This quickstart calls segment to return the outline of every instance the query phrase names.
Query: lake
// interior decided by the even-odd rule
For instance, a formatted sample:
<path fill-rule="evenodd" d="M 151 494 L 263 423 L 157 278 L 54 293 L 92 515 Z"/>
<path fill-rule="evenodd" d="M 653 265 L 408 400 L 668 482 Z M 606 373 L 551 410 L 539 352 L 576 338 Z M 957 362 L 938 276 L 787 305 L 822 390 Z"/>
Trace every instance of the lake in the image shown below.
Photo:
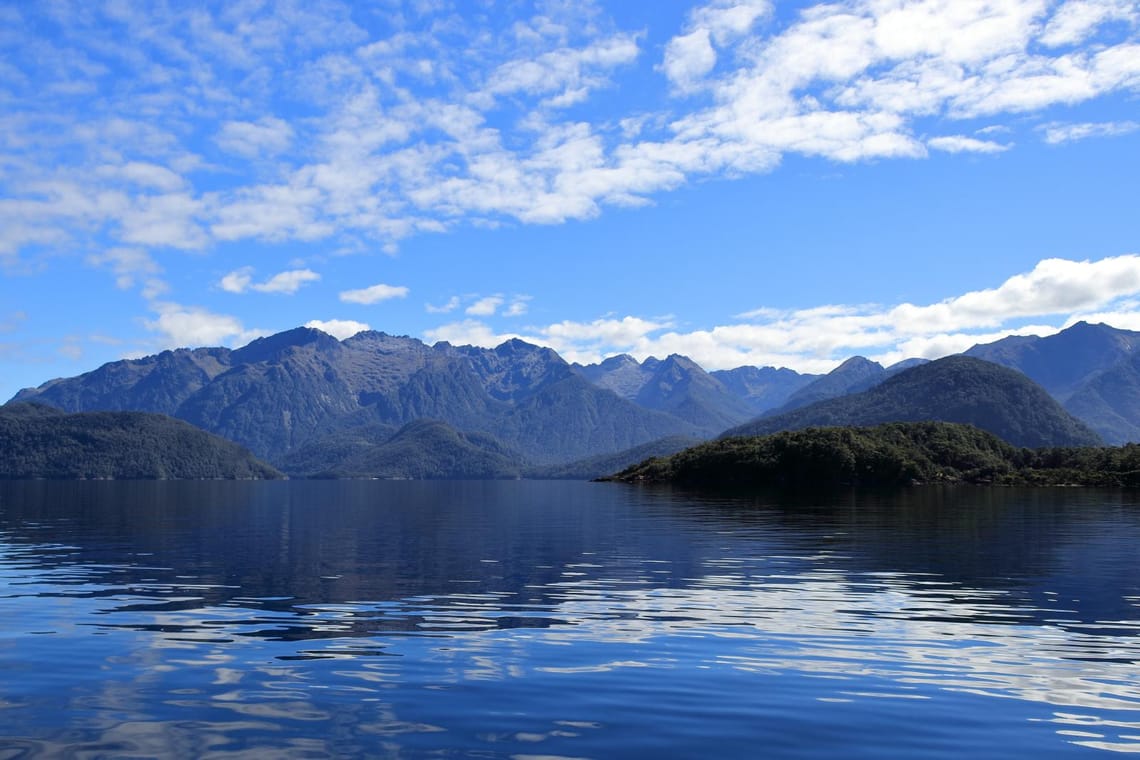
<path fill-rule="evenodd" d="M 1068 489 L 917 488 L 894 493 L 698 495 L 673 490 L 572 482 L 2 482 L 0 487 L 0 757 L 471 757 L 475 758 L 796 757 L 1078 757 L 1140 751 L 1140 497 L 1127 492 Z"/>

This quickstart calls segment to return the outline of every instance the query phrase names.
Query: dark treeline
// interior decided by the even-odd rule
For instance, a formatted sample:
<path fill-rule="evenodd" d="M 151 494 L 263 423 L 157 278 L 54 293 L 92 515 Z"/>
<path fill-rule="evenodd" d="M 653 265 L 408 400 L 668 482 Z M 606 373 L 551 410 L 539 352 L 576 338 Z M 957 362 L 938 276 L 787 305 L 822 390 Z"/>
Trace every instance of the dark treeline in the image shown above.
<path fill-rule="evenodd" d="M 822 427 L 757 436 L 732 437 L 706 443 L 667 457 L 650 459 L 607 478 L 630 482 L 661 482 L 705 486 L 761 485 L 768 486 L 882 485 L 943 482 L 1008 485 L 1140 486 L 1140 445 L 1130 444 L 1119 447 L 1060 447 L 1033 449 L 1014 447 L 991 434 L 968 425 L 936 422 L 887 423 L 871 427 Z"/>
<path fill-rule="evenodd" d="M 69 414 L 37 404 L 10 404 L 0 408 L 0 479 L 260 479 L 281 477 L 280 473 L 236 444 L 200 430 L 184 422 L 161 415 L 132 412 L 98 412 Z"/>

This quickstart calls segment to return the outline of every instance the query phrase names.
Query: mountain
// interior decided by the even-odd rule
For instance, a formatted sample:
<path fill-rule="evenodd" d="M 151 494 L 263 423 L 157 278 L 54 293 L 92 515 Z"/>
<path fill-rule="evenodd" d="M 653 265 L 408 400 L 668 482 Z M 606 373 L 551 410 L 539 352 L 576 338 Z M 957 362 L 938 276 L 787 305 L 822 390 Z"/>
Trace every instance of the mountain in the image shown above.
<path fill-rule="evenodd" d="M 1088 426 L 1067 412 L 1039 386 L 1017 371 L 975 358 L 958 355 L 948 357 L 907 369 L 867 391 L 819 402 L 790 412 L 761 418 L 726 432 L 724 436 L 759 435 L 814 426 L 864 426 L 897 421 L 940 421 L 970 424 L 999 436 L 1013 445 L 1032 447 L 1097 445 L 1102 441 Z"/>
<path fill-rule="evenodd" d="M 1132 441 L 1140 441 L 1140 351 L 1111 367 L 1089 378 L 1070 395 L 1064 405 L 1069 412 L 1085 421 L 1110 444 L 1120 444 Z"/>
<path fill-rule="evenodd" d="M 886 370 L 878 363 L 859 356 L 848 359 L 829 373 L 812 381 L 790 395 L 783 404 L 768 414 L 781 414 L 825 400 L 839 397 L 865 390 L 887 378 Z"/>
<path fill-rule="evenodd" d="M 753 416 L 781 406 L 795 392 L 820 376 L 809 374 L 801 374 L 787 368 L 759 367 L 746 366 L 727 370 L 711 371 L 711 376 L 718 380 L 734 395 L 742 400 L 751 409 Z"/>
<path fill-rule="evenodd" d="M 379 425 L 395 430 L 421 418 L 438 420 L 461 432 L 491 436 L 541 466 L 625 449 L 671 435 L 699 436 L 703 429 L 675 414 L 641 407 L 587 381 L 553 351 L 516 340 L 488 349 L 439 343 L 431 347 L 415 339 L 370 331 L 340 341 L 316 329 L 299 328 L 254 341 L 244 348 L 183 350 L 109 364 L 75 378 L 55 380 L 17 394 L 17 400 L 33 400 L 73 412 L 118 409 L 165 413 L 242 444 L 270 461 L 279 462 L 308 442 L 362 426 Z"/>
<path fill-rule="evenodd" d="M 307 447 L 290 455 L 283 465 L 290 474 L 311 477 L 361 477 L 411 479 L 489 479 L 518 478 L 521 474 L 519 455 L 488 436 L 477 434 L 465 434 L 440 421 L 422 419 L 407 424 L 384 441 L 361 444 L 328 462 L 327 466 L 303 472 L 296 467 L 289 468 L 290 462 L 296 462 Z"/>
<path fill-rule="evenodd" d="M 627 355 L 612 357 L 596 365 L 574 365 L 577 372 L 596 386 L 608 389 L 644 408 L 668 413 L 692 424 L 699 430 L 710 435 L 755 416 L 751 406 L 720 381 L 687 357 L 674 354 L 662 360 L 651 357 L 640 363 Z"/>
<path fill-rule="evenodd" d="M 719 439 L 667 457 L 647 460 L 603 480 L 708 487 L 758 486 L 775 487 L 893 486 L 935 482 L 1022 485 L 1065 485 L 1140 486 L 1140 445 L 1118 448 L 1056 448 L 1032 450 L 1016 447 L 974 426 L 941 422 L 898 422 L 869 427 L 817 427 L 762 436 Z"/>
<path fill-rule="evenodd" d="M 543 468 L 532 468 L 524 473 L 526 477 L 537 479 L 557 479 L 592 480 L 617 471 L 650 458 L 667 456 L 701 443 L 700 439 L 681 436 L 672 436 L 640 445 L 620 452 L 592 457 L 567 464 Z"/>
<path fill-rule="evenodd" d="M 0 408 L 0 478 L 95 479 L 257 479 L 278 478 L 282 475 L 236 444 L 164 415 L 133 412 L 66 413 L 40 404 L 14 403 Z"/>
<path fill-rule="evenodd" d="M 1019 370 L 1044 388 L 1057 399 L 1064 402 L 1094 376 L 1117 365 L 1131 356 L 1140 346 L 1140 332 L 1118 329 L 1105 324 L 1091 324 L 1082 321 L 1053 335 L 1045 337 L 1027 336 L 1012 336 L 992 343 L 972 346 L 965 354 Z"/>

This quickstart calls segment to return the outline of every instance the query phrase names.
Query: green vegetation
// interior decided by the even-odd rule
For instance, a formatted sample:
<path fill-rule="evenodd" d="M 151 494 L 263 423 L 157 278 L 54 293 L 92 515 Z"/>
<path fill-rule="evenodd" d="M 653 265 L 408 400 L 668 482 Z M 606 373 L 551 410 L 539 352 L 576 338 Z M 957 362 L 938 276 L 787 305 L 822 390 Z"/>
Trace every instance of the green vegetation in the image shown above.
<path fill-rule="evenodd" d="M 1120 447 L 1017 448 L 984 431 L 969 425 L 937 422 L 886 423 L 872 427 L 822 427 L 751 437 L 731 437 L 703 444 L 668 457 L 651 459 L 604 479 L 628 482 L 664 482 L 694 486 L 774 486 L 897 485 L 938 482 L 1015 485 L 1140 486 L 1140 445 L 1132 444 Z"/>
<path fill-rule="evenodd" d="M 985 361 L 964 356 L 951 356 L 905 370 L 867 391 L 820 402 L 789 412 L 758 419 L 727 432 L 724 436 L 757 435 L 822 426 L 869 426 L 887 422 L 932 420 L 973 425 L 987 431 L 1016 446 L 1038 447 L 1053 446 L 1095 446 L 1104 442 L 1089 427 L 1064 410 L 1046 391 L 1019 372 Z"/>
<path fill-rule="evenodd" d="M 282 461 L 281 467 L 292 476 L 315 478 L 458 479 L 511 479 L 519 477 L 521 469 L 520 456 L 490 436 L 476 433 L 463 433 L 440 421 L 424 419 L 411 422 L 392 435 L 384 436 L 382 426 L 364 427 L 341 448 L 336 445 L 336 435 L 327 438 L 329 456 L 324 458 L 318 455 L 319 446 L 308 446 Z"/>
<path fill-rule="evenodd" d="M 205 432 L 187 423 L 161 415 L 135 412 L 98 412 L 69 414 L 37 404 L 10 404 L 0 408 L 0 479 L 261 479 L 280 478 L 281 474 L 236 444 Z"/>

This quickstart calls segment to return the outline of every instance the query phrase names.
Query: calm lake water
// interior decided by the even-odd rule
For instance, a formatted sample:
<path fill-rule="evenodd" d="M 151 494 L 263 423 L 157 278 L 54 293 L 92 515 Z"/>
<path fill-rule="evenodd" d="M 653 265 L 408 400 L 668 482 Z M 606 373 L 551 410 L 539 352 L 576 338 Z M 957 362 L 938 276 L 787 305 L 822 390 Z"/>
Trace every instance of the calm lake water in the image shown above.
<path fill-rule="evenodd" d="M 794 498 L 777 494 L 713 497 L 608 484 L 541 482 L 22 483 L 0 483 L 0 758 L 51 757 L 594 757 L 1076 757 L 1140 751 L 1140 497 L 1115 491 L 952 488 Z"/>

